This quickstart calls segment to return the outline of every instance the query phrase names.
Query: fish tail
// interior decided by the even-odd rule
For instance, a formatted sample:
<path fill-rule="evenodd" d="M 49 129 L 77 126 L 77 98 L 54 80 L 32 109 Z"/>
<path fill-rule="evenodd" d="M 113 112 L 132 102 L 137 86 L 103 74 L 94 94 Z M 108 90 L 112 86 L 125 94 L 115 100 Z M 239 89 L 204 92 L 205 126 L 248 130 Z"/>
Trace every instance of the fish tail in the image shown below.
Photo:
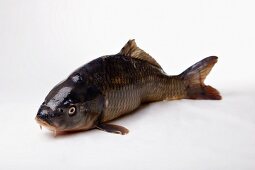
<path fill-rule="evenodd" d="M 221 95 L 220 95 L 219 91 L 212 87 L 204 84 L 204 81 L 207 75 L 208 75 L 212 68 L 217 62 L 218 57 L 214 56 L 210 56 L 198 62 L 183 72 L 180 76 L 184 81 L 186 86 L 186 90 L 187 94 L 186 98 L 193 99 L 207 99 L 218 100 L 222 99 Z"/>

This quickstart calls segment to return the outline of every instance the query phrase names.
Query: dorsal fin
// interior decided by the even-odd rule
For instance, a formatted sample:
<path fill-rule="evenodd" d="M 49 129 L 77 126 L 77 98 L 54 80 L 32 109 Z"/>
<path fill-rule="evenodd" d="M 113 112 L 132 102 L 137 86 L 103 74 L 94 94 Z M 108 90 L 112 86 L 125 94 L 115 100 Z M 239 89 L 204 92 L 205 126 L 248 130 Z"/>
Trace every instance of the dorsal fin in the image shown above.
<path fill-rule="evenodd" d="M 146 61 L 155 66 L 161 69 L 162 69 L 160 65 L 158 64 L 154 58 L 153 58 L 147 53 L 141 49 L 137 46 L 134 39 L 130 40 L 129 40 L 121 50 L 119 53 L 120 54 L 125 56 L 129 56 L 130 57 L 135 58 Z"/>

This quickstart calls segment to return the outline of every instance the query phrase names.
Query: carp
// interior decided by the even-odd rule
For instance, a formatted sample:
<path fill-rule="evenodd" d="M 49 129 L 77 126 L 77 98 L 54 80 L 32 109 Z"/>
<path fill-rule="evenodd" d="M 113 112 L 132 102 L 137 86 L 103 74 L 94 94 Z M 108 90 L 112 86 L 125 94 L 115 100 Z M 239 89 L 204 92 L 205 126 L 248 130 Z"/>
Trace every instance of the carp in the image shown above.
<path fill-rule="evenodd" d="M 206 99 L 219 100 L 222 98 L 219 92 L 214 88 L 203 83 L 205 79 L 217 61 L 218 57 L 214 56 L 208 57 L 195 64 L 180 74 L 171 76 L 166 74 L 154 58 L 137 46 L 134 40 L 129 40 L 119 53 L 112 55 L 108 55 L 100 57 L 84 65 L 73 72 L 63 81 L 55 86 L 49 93 L 41 105 L 35 118 L 38 123 L 43 126 L 56 133 L 60 132 L 81 131 L 96 128 L 104 131 L 123 135 L 128 133 L 128 129 L 118 125 L 110 124 L 109 121 L 129 113 L 138 108 L 141 104 L 145 103 L 165 100 L 188 99 Z"/>

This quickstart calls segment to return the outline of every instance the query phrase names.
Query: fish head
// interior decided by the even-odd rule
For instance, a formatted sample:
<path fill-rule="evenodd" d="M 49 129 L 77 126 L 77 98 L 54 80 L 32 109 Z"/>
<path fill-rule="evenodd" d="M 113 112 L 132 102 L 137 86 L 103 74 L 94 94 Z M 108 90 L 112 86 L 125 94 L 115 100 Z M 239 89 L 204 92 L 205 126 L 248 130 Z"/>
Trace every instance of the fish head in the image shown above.
<path fill-rule="evenodd" d="M 95 86 L 90 86 L 85 83 L 74 81 L 73 76 L 55 86 L 49 93 L 46 97 L 44 101 L 41 105 L 36 116 L 36 120 L 40 125 L 45 127 L 51 130 L 56 132 L 85 130 L 93 128 L 101 113 L 103 105 L 102 96 Z"/>

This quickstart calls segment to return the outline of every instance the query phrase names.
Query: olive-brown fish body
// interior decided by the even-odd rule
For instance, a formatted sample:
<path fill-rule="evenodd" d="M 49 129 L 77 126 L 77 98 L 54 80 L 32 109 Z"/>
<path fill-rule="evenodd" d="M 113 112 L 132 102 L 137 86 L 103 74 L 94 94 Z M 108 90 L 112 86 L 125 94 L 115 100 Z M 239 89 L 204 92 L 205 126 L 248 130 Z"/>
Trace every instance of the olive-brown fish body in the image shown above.
<path fill-rule="evenodd" d="M 56 132 L 69 131 L 86 130 L 96 128 L 109 132 L 123 134 L 129 133 L 126 128 L 108 123 L 111 120 L 115 119 L 136 109 L 143 103 L 165 100 L 184 99 L 210 99 L 219 100 L 221 97 L 218 91 L 212 87 L 204 84 L 204 80 L 214 65 L 217 61 L 217 57 L 214 56 L 208 57 L 195 64 L 179 75 L 174 76 L 170 76 L 166 74 L 156 60 L 137 46 L 134 40 L 130 40 L 122 49 L 118 54 L 100 57 L 92 61 L 76 70 L 65 80 L 57 85 L 49 92 L 37 113 L 36 119 L 39 124 L 48 128 Z"/>
<path fill-rule="evenodd" d="M 157 101 L 164 100 L 168 99 L 169 100 L 173 99 L 184 98 L 186 94 L 184 81 L 177 76 L 169 76 L 164 73 L 162 69 L 142 60 L 124 56 L 118 55 L 113 56 L 102 57 L 102 59 L 105 65 L 105 71 L 106 73 L 105 78 L 102 82 L 102 91 L 105 97 L 105 106 L 103 118 L 103 121 L 108 121 L 116 118 L 124 114 L 132 111 L 141 105 L 141 103 Z"/>

